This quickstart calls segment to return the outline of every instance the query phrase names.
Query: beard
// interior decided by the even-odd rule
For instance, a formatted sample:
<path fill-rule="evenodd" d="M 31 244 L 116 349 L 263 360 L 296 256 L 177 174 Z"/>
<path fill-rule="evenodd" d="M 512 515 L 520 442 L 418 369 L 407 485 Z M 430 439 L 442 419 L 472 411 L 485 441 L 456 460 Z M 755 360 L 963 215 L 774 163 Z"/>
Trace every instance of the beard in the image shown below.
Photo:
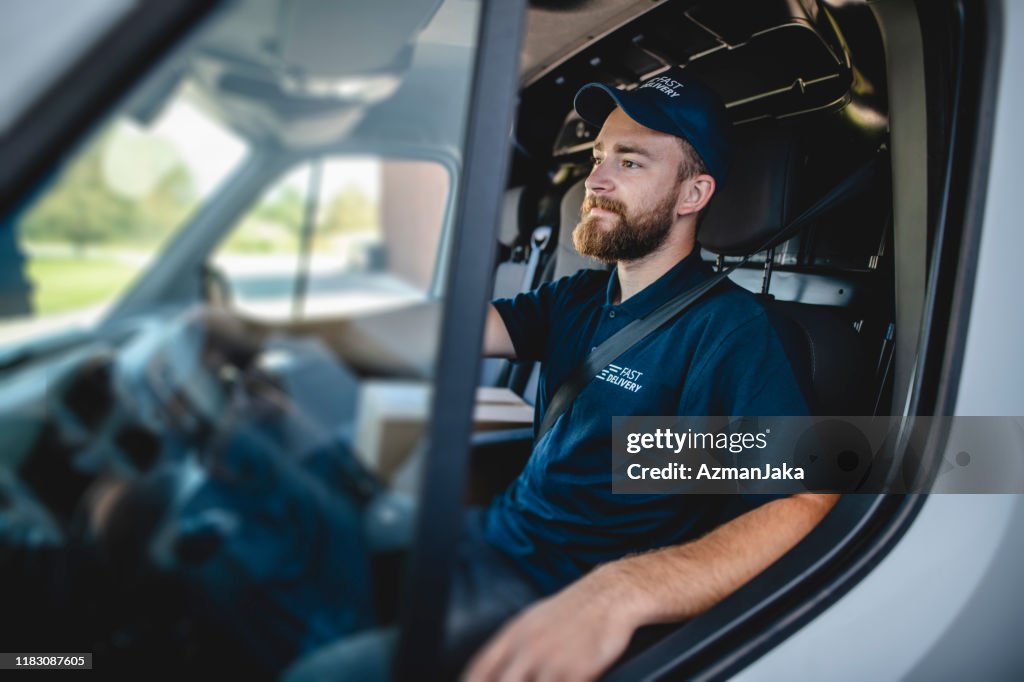
<path fill-rule="evenodd" d="M 588 256 L 610 264 L 643 258 L 660 248 L 668 238 L 675 216 L 675 197 L 670 191 L 660 203 L 648 210 L 629 213 L 623 202 L 599 196 L 588 195 L 581 208 L 581 218 L 572 234 L 574 246 L 581 255 Z M 619 218 L 613 226 L 601 226 L 601 220 L 613 220 L 607 217 L 587 216 L 592 207 L 616 213 Z"/>

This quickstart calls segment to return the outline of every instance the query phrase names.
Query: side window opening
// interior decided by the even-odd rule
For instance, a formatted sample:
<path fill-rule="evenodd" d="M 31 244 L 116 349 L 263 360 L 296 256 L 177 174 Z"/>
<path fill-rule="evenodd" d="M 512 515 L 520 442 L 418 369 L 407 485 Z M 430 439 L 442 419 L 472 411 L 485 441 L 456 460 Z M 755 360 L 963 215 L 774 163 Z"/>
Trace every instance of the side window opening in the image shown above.
<path fill-rule="evenodd" d="M 240 311 L 268 321 L 299 320 L 380 311 L 428 298 L 434 277 L 450 183 L 447 170 L 437 162 L 365 156 L 320 159 L 294 169 L 266 191 L 257 204 L 238 223 L 214 253 L 210 265 L 224 277 L 234 306 Z"/>

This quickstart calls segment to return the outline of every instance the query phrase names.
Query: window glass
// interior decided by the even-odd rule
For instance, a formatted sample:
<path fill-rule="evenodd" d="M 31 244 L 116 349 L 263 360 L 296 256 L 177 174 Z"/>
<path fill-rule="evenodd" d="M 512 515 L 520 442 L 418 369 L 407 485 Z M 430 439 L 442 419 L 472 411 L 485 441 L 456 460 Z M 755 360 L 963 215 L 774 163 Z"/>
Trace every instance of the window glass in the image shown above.
<path fill-rule="evenodd" d="M 214 253 L 212 264 L 228 283 L 232 304 L 246 313 L 265 320 L 311 319 L 387 310 L 431 297 L 450 184 L 447 169 L 438 162 L 367 157 L 330 158 L 301 165 L 272 186 L 230 232 Z"/>
<path fill-rule="evenodd" d="M 6 239 L 20 267 L 9 269 L 0 303 L 0 342 L 18 340 L 71 326 L 92 325 L 149 265 L 166 241 L 244 158 L 248 145 L 196 107 L 194 92 L 185 87 L 153 122 L 145 125 L 122 115 L 103 128 L 59 174 L 35 204 L 23 213 Z"/>

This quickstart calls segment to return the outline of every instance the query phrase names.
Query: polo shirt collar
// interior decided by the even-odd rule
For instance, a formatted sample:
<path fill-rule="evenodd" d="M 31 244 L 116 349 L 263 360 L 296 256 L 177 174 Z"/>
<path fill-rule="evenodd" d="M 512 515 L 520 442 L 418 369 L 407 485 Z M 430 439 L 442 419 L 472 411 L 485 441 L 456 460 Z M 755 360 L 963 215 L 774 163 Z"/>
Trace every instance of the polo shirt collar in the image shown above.
<path fill-rule="evenodd" d="M 614 305 L 613 302 L 619 289 L 618 272 L 616 268 L 611 271 L 606 291 L 605 307 L 626 313 L 635 318 L 644 317 L 670 298 L 699 284 L 711 274 L 708 267 L 701 258 L 701 247 L 699 243 L 695 243 L 694 249 L 683 259 L 655 281 L 619 305 Z"/>

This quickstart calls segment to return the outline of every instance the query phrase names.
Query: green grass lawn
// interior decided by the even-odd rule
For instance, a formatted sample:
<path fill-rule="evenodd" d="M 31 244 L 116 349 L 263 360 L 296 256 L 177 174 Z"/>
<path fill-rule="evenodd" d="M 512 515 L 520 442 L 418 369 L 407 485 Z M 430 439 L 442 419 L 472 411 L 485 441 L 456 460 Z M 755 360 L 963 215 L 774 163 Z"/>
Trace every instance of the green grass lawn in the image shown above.
<path fill-rule="evenodd" d="M 45 256 L 37 255 L 30 258 L 28 264 L 28 274 L 34 285 L 34 307 L 36 316 L 71 311 L 105 303 L 117 297 L 137 274 L 140 268 L 106 256 Z"/>

